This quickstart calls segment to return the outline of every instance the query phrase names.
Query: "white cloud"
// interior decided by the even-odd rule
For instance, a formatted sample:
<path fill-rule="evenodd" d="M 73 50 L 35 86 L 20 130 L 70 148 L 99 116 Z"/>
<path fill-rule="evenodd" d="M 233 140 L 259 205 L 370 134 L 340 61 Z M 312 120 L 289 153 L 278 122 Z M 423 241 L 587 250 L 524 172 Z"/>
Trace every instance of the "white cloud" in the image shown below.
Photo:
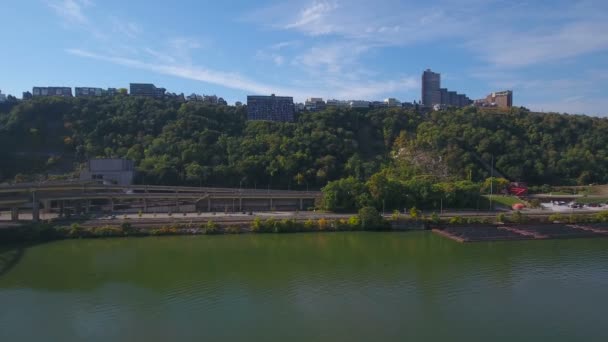
<path fill-rule="evenodd" d="M 334 27 L 331 23 L 331 21 L 326 20 L 327 16 L 331 14 L 338 6 L 336 2 L 320 1 L 314 1 L 312 4 L 301 11 L 298 17 L 295 21 L 285 25 L 285 29 L 299 29 L 304 30 L 311 34 L 316 35 L 331 33 L 334 29 Z"/>
<path fill-rule="evenodd" d="M 273 50 L 281 50 L 286 48 L 293 47 L 300 45 L 300 42 L 298 41 L 284 41 L 272 45 L 270 48 Z"/>
<path fill-rule="evenodd" d="M 89 0 L 56 0 L 58 1 L 47 2 L 48 6 L 51 8 L 69 24 L 87 24 L 89 20 L 87 16 L 83 13 L 83 7 L 91 6 L 92 2 Z"/>

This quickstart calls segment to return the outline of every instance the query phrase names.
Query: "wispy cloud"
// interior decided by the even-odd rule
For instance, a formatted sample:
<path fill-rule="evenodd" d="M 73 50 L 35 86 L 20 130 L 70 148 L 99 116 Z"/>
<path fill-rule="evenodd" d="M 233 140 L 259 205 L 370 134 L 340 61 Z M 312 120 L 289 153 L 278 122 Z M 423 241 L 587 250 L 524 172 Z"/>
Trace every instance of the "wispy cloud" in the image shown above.
<path fill-rule="evenodd" d="M 258 50 L 256 53 L 255 58 L 262 61 L 270 61 L 274 63 L 274 65 L 279 66 L 283 66 L 285 63 L 285 58 L 283 55 L 276 53 L 270 53 L 266 52 L 263 50 Z"/>
<path fill-rule="evenodd" d="M 519 67 L 531 65 L 573 57 L 589 53 L 608 49 L 608 24 L 605 20 L 594 22 L 582 20 L 564 26 L 556 30 L 549 30 L 523 33 L 515 31 L 504 31 L 493 34 L 490 38 L 477 39 L 469 43 L 470 47 L 479 52 L 486 60 L 495 65 L 509 67 Z"/>
<path fill-rule="evenodd" d="M 423 42 L 440 44 L 444 42 L 458 45 L 472 52 L 481 59 L 493 65 L 511 67 L 520 67 L 542 63 L 548 60 L 557 60 L 574 57 L 592 52 L 608 49 L 608 25 L 606 21 L 607 4 L 603 1 L 593 0 L 554 3 L 550 7 L 539 3 L 508 2 L 496 0 L 465 0 L 457 2 L 442 0 L 432 0 L 422 4 L 405 2 L 352 0 L 347 2 L 325 1 L 315 0 L 311 2 L 296 1 L 289 10 L 283 7 L 270 7 L 265 11 L 258 11 L 258 22 L 279 22 L 272 27 L 285 30 L 294 30 L 311 37 L 330 34 L 336 39 L 365 46 L 384 47 L 409 45 Z M 285 13 L 296 13 L 285 20 Z"/>
<path fill-rule="evenodd" d="M 55 13 L 62 17 L 67 23 L 72 24 L 87 24 L 89 20 L 88 19 L 83 10 L 83 7 L 91 6 L 92 2 L 89 0 L 57 0 L 55 1 L 48 1 L 47 3 L 49 7 L 55 11 Z"/>
<path fill-rule="evenodd" d="M 140 25 L 135 22 L 129 21 L 119 18 L 115 16 L 111 16 L 110 21 L 112 29 L 117 35 L 126 37 L 132 39 L 138 38 L 143 31 Z"/>
<path fill-rule="evenodd" d="M 253 80 L 234 72 L 225 72 L 212 70 L 200 67 L 156 63 L 152 63 L 136 59 L 99 54 L 94 52 L 78 49 L 68 49 L 67 52 L 73 55 L 138 69 L 150 71 L 155 73 L 210 83 L 224 87 L 234 89 L 263 94 L 278 93 L 289 94 L 298 93 L 294 90 L 271 86 Z"/>
<path fill-rule="evenodd" d="M 359 56 L 371 48 L 371 46 L 354 43 L 344 42 L 338 42 L 336 43 L 327 43 L 310 47 L 308 50 L 304 51 L 294 59 L 294 64 L 304 66 L 309 72 L 322 74 L 327 73 L 342 73 L 347 69 L 351 69 L 350 74 L 355 73 L 355 70 L 360 71 L 361 68 L 356 66 Z"/>
<path fill-rule="evenodd" d="M 314 1 L 311 5 L 303 9 L 295 21 L 285 25 L 285 29 L 300 29 L 306 31 L 311 34 L 316 35 L 326 34 L 330 33 L 334 30 L 334 26 L 326 19 L 332 12 L 338 8 L 337 2 L 321 1 Z"/>

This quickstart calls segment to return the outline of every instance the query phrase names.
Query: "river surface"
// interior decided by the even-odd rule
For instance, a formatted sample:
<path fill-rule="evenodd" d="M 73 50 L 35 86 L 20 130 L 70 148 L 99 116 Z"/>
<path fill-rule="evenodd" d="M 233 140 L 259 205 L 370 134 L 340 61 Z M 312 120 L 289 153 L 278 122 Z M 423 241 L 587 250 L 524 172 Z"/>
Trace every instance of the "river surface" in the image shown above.
<path fill-rule="evenodd" d="M 320 233 L 300 234 L 140 238 L 61 241 L 22 248 L 0 246 L 0 341 L 206 341 L 229 340 L 252 341 L 608 341 L 608 239 L 535 241 L 461 244 L 426 232 L 406 233 Z"/>

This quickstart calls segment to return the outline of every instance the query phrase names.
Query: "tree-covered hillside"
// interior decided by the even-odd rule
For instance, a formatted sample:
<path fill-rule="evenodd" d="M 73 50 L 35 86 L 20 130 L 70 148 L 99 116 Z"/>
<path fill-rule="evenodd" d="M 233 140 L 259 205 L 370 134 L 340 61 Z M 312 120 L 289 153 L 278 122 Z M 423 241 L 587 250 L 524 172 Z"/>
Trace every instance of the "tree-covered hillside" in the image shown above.
<path fill-rule="evenodd" d="M 137 181 L 152 184 L 172 184 L 288 188 L 295 189 L 320 188 L 330 181 L 350 177 L 364 181 L 380 171 L 402 180 L 422 176 L 440 181 L 467 180 L 479 181 L 489 177 L 488 167 L 494 155 L 495 168 L 509 179 L 537 184 L 583 184 L 608 182 L 608 119 L 583 116 L 531 113 L 523 109 L 514 109 L 509 112 L 482 112 L 473 108 L 445 110 L 422 116 L 410 110 L 398 109 L 353 110 L 349 109 L 328 109 L 322 112 L 301 114 L 296 123 L 248 122 L 245 108 L 119 96 L 111 98 L 41 98 L 0 107 L 0 180 L 27 179 L 23 175 L 56 172 L 61 164 L 76 171 L 78 164 L 92 157 L 126 157 L 134 160 L 140 172 Z"/>

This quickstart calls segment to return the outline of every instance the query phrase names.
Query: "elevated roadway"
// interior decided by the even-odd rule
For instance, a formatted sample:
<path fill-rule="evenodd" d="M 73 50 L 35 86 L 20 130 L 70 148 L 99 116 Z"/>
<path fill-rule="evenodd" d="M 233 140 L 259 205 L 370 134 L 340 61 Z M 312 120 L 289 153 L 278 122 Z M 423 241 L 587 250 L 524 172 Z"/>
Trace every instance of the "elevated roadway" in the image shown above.
<path fill-rule="evenodd" d="M 253 208 L 260 210 L 303 209 L 322 196 L 318 191 L 267 190 L 259 189 L 198 187 L 166 186 L 134 185 L 128 186 L 107 185 L 75 182 L 73 183 L 38 184 L 25 184 L 9 186 L 0 186 L 0 209 L 11 209 L 11 220 L 19 220 L 19 210 L 26 209 L 32 212 L 32 220 L 39 221 L 39 212 L 41 208 L 47 212 L 55 210 L 62 216 L 68 207 L 73 211 L 82 210 L 88 212 L 91 208 L 98 209 L 103 208 L 113 212 L 118 205 L 137 208 L 146 213 L 150 206 L 161 206 L 170 210 L 179 211 L 185 205 L 198 211 L 213 211 L 221 208 L 241 211 Z"/>

